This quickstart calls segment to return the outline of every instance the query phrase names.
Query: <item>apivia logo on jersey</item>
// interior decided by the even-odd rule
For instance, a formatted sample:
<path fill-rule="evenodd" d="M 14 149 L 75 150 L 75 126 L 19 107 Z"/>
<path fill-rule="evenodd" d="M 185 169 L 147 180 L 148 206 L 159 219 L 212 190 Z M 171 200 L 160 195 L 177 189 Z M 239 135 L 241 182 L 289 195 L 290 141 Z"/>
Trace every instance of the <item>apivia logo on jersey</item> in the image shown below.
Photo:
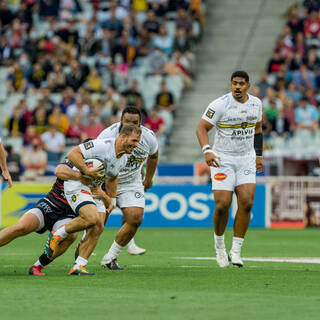
<path fill-rule="evenodd" d="M 142 226 L 149 227 L 207 227 L 212 226 L 212 214 L 214 207 L 214 203 L 211 186 L 154 186 L 145 194 L 146 202 L 145 212 Z M 252 216 L 250 226 L 257 227 L 265 227 L 265 186 L 257 185 L 254 205 L 252 211 Z M 121 218 L 120 211 L 116 210 L 111 215 L 107 224 L 109 226 L 116 226 L 121 225 Z M 230 218 L 227 226 L 232 226 L 234 221 L 234 216 L 235 210 L 230 210 Z"/>

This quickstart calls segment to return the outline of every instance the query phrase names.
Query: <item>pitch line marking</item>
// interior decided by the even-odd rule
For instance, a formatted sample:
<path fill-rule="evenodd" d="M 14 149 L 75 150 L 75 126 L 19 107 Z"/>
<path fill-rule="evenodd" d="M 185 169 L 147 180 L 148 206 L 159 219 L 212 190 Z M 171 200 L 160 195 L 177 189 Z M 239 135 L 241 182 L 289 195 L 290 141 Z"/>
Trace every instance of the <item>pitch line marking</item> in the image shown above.
<path fill-rule="evenodd" d="M 251 258 L 243 258 L 241 259 L 245 261 L 260 262 L 277 262 L 298 263 L 307 263 L 320 264 L 320 258 L 312 257 L 305 257 L 301 258 L 293 257 L 273 257 L 267 258 L 257 257 L 253 257 Z M 216 260 L 216 258 L 214 257 L 178 257 L 175 259 L 186 260 Z"/>

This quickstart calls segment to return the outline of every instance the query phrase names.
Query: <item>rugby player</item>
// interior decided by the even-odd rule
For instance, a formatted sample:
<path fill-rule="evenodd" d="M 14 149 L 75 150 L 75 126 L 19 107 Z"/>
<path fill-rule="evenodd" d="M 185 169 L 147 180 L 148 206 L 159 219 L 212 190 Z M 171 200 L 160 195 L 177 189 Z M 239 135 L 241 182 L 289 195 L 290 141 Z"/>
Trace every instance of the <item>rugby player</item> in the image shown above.
<path fill-rule="evenodd" d="M 68 203 L 64 195 L 64 180 L 57 178 L 50 191 L 44 198 L 39 200 L 37 204 L 23 215 L 15 225 L 6 228 L 0 232 L 0 246 L 4 246 L 17 238 L 28 234 L 34 231 L 40 234 L 44 233 L 47 230 L 52 231 L 66 224 L 77 216 L 68 204 Z M 43 266 L 51 262 L 44 253 L 39 259 L 29 270 L 29 274 L 38 275 L 44 275 L 41 271 Z M 71 244 L 77 236 L 77 232 L 76 234 L 70 234 L 61 244 L 52 257 L 54 258 L 62 254 Z M 84 179 L 80 172 L 75 171 L 71 169 L 74 166 L 67 160 L 62 167 L 66 167 L 69 169 L 69 173 L 68 177 L 74 180 L 80 180 L 84 183 L 88 183 L 86 179 Z"/>
<path fill-rule="evenodd" d="M 126 245 L 128 245 L 128 252 L 132 254 L 143 254 L 146 250 L 135 245 L 133 238 L 142 222 L 144 212 L 145 202 L 144 192 L 148 190 L 152 185 L 153 178 L 158 162 L 158 144 L 155 134 L 147 128 L 141 125 L 141 114 L 139 110 L 134 107 L 128 107 L 123 110 L 120 122 L 116 123 L 102 131 L 97 139 L 113 138 L 117 137 L 123 126 L 131 123 L 140 127 L 142 132 L 140 141 L 138 147 L 134 149 L 131 155 L 128 159 L 126 166 L 121 170 L 118 177 L 117 196 L 117 205 L 121 210 L 123 214 L 123 224 L 117 234 L 113 243 L 101 261 L 101 265 L 112 270 L 119 270 L 123 269 L 117 264 L 117 257 Z M 146 173 L 144 179 L 142 180 L 141 170 L 146 161 Z"/>
<path fill-rule="evenodd" d="M 211 102 L 205 111 L 198 125 L 196 133 L 206 161 L 211 170 L 212 187 L 215 201 L 215 209 L 213 214 L 214 232 L 214 238 L 217 262 L 220 267 L 227 267 L 230 261 L 234 266 L 242 267 L 241 250 L 245 235 L 249 225 L 255 190 L 256 176 L 256 171 L 263 172 L 264 162 L 262 155 L 263 144 L 262 133 L 262 105 L 259 99 L 247 93 L 250 87 L 248 74 L 244 71 L 235 71 L 231 77 L 231 92 Z M 234 233 L 231 250 L 227 256 L 224 239 L 224 234 L 228 219 L 229 210 L 234 192 L 236 193 L 238 206 L 234 223 Z M 208 133 L 215 125 L 216 131 L 213 147 L 209 145 Z"/>
<path fill-rule="evenodd" d="M 7 163 L 6 158 L 7 154 L 2 144 L 1 137 L 0 139 L 0 165 L 1 173 L 4 179 L 4 180 L 11 189 L 12 185 L 12 179 L 7 167 Z"/>
<path fill-rule="evenodd" d="M 146 250 L 137 246 L 134 242 L 133 238 L 142 221 L 144 212 L 145 203 L 144 192 L 148 190 L 152 185 L 152 181 L 158 161 L 158 145 L 157 140 L 153 132 L 147 128 L 141 125 L 141 114 L 139 110 L 134 107 L 128 107 L 123 110 L 120 122 L 116 123 L 102 131 L 97 139 L 113 138 L 117 137 L 123 126 L 129 124 L 134 124 L 140 127 L 142 132 L 141 139 L 137 148 L 134 149 L 125 167 L 120 172 L 118 177 L 117 196 L 117 205 L 121 210 L 123 214 L 123 224 L 117 234 L 113 243 L 101 261 L 101 265 L 112 270 L 122 270 L 117 261 L 117 257 L 127 244 L 129 254 L 143 254 Z M 146 174 L 142 182 L 141 169 L 146 161 Z M 77 246 L 78 249 L 82 241 Z"/>
<path fill-rule="evenodd" d="M 76 169 L 93 179 L 93 184 L 101 184 L 103 177 L 109 178 L 107 187 L 111 200 L 105 193 L 105 198 L 101 200 L 93 198 L 92 192 L 89 187 L 76 180 L 65 180 L 64 185 L 65 196 L 72 210 L 80 216 L 68 223 L 49 235 L 49 244 L 46 251 L 49 259 L 52 256 L 55 249 L 69 234 L 83 230 L 87 230 L 86 235 L 79 249 L 79 254 L 74 264 L 69 273 L 71 275 L 94 275 L 85 270 L 88 259 L 93 251 L 104 228 L 104 224 L 107 206 L 109 214 L 116 204 L 117 186 L 117 176 L 120 170 L 126 165 L 129 154 L 138 146 L 141 135 L 141 129 L 133 124 L 122 126 L 118 138 L 99 139 L 93 140 L 80 145 L 72 149 L 67 156 Z M 86 165 L 83 159 L 98 158 L 103 160 L 105 164 L 105 174 L 97 172 L 92 173 Z"/>

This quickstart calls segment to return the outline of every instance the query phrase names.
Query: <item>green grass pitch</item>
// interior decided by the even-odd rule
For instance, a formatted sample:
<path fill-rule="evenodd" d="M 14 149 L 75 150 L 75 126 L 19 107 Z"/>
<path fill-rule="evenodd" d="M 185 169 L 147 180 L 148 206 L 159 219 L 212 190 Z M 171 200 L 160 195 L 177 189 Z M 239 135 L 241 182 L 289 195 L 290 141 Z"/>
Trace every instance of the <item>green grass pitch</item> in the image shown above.
<path fill-rule="evenodd" d="M 117 229 L 106 229 L 88 265 L 88 270 L 98 274 L 93 277 L 73 277 L 66 275 L 73 262 L 74 246 L 64 255 L 47 267 L 45 277 L 35 277 L 27 275 L 28 268 L 36 259 L 40 253 L 46 237 L 34 234 L 17 240 L 0 249 L 0 320 L 23 319 L 135 319 L 139 320 L 160 319 L 173 320 L 205 319 L 320 319 L 320 264 L 257 262 L 245 261 L 245 267 L 240 269 L 233 267 L 222 269 L 218 267 L 215 261 L 177 259 L 183 257 L 213 257 L 213 237 L 211 229 L 141 229 L 136 237 L 137 243 L 149 249 L 144 256 L 129 256 L 125 250 L 119 257 L 119 264 L 127 269 L 123 271 L 103 270 L 99 265 L 101 258 L 113 240 Z M 319 230 L 269 230 L 249 229 L 243 248 L 243 257 L 319 257 Z M 226 234 L 227 247 L 230 248 L 232 230 L 228 230 Z"/>

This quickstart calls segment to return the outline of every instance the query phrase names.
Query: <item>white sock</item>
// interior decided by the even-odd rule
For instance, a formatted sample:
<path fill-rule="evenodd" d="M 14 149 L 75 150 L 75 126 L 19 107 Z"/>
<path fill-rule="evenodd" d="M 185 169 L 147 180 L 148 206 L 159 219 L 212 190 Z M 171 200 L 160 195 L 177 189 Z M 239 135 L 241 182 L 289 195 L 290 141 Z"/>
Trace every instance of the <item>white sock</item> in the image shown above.
<path fill-rule="evenodd" d="M 119 244 L 116 243 L 116 241 L 114 241 L 107 254 L 107 256 L 111 258 L 112 259 L 118 258 L 117 257 L 120 253 L 124 247 L 119 245 Z"/>
<path fill-rule="evenodd" d="M 38 259 L 34 264 L 34 266 L 43 266 Z"/>
<path fill-rule="evenodd" d="M 241 250 L 242 245 L 244 240 L 244 238 L 234 237 L 233 238 L 232 243 L 232 247 L 231 251 L 236 252 L 240 252 Z"/>
<path fill-rule="evenodd" d="M 131 246 L 136 246 L 134 239 L 133 237 L 128 243 L 127 245 L 129 249 Z"/>
<path fill-rule="evenodd" d="M 214 237 L 215 247 L 217 249 L 225 249 L 224 234 L 220 236 L 219 236 L 214 233 Z"/>
<path fill-rule="evenodd" d="M 60 227 L 62 228 L 57 229 L 57 232 L 56 230 L 55 235 L 57 235 L 61 237 L 63 239 L 64 239 L 70 234 L 65 231 L 65 226 Z"/>
<path fill-rule="evenodd" d="M 87 259 L 80 257 L 82 256 L 78 256 L 75 262 L 75 266 L 74 264 L 73 269 L 74 270 L 80 267 L 80 266 L 84 266 L 83 267 L 87 265 L 88 261 L 89 260 L 85 260 Z"/>

